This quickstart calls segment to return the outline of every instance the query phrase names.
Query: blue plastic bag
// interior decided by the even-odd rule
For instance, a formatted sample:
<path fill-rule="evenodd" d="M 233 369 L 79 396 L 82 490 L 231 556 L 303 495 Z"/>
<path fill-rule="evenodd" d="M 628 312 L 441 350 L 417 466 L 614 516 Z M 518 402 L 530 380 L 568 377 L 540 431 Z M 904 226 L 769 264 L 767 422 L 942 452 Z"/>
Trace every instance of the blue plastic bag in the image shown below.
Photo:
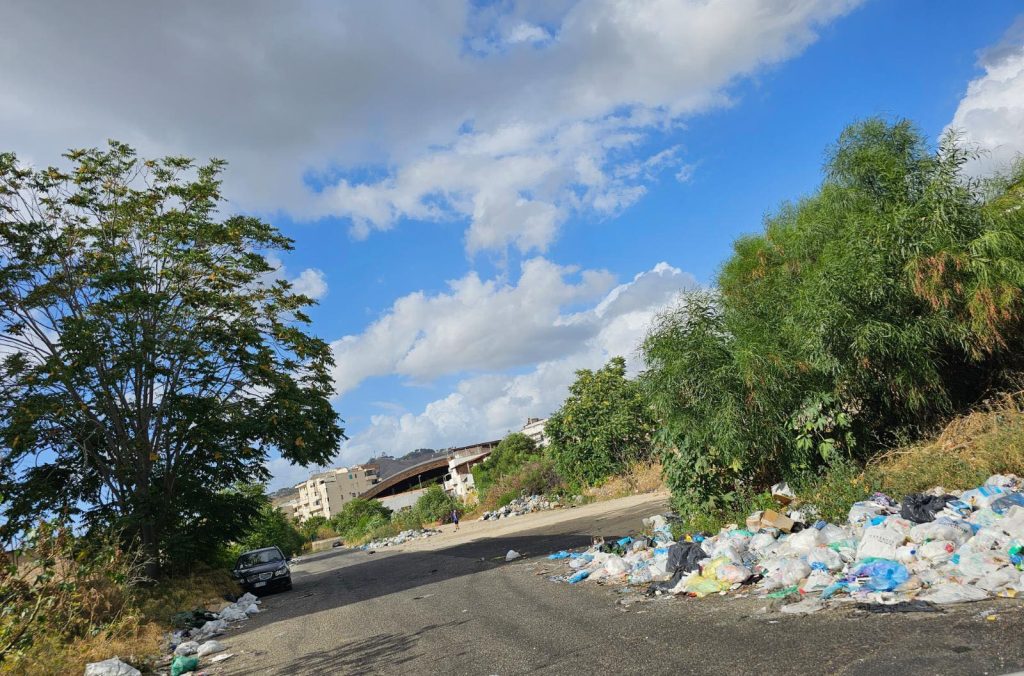
<path fill-rule="evenodd" d="M 548 560 L 558 560 L 568 558 L 570 557 L 570 552 L 563 550 L 562 551 L 549 555 Z"/>
<path fill-rule="evenodd" d="M 910 573 L 904 565 L 896 561 L 885 559 L 875 559 L 858 567 L 853 573 L 858 577 L 869 577 L 863 584 L 866 588 L 876 591 L 891 591 L 909 579 Z"/>

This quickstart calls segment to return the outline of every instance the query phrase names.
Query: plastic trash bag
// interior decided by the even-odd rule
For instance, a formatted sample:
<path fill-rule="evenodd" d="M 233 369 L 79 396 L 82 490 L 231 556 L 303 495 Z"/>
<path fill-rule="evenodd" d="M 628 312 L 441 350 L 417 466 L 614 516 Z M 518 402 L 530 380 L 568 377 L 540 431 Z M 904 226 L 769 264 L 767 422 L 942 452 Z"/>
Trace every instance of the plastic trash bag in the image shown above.
<path fill-rule="evenodd" d="M 989 477 L 984 483 L 987 486 L 995 486 L 1003 488 L 1012 488 L 1018 484 L 1018 479 L 1014 476 L 997 474 Z"/>
<path fill-rule="evenodd" d="M 848 522 L 852 525 L 860 525 L 881 514 L 884 511 L 882 506 L 870 501 L 862 501 L 853 504 L 848 515 Z"/>
<path fill-rule="evenodd" d="M 185 656 L 176 656 L 171 664 L 171 676 L 181 676 L 181 675 L 195 670 L 199 664 L 199 660 L 197 657 Z"/>
<path fill-rule="evenodd" d="M 715 574 L 718 580 L 729 583 L 730 585 L 744 582 L 752 576 L 751 570 L 744 566 L 732 564 L 725 564 L 717 567 Z"/>
<path fill-rule="evenodd" d="M 993 594 L 1010 587 L 1017 585 L 1020 581 L 1021 576 L 1019 571 L 1015 567 L 1007 565 L 990 572 L 980 578 L 974 585 L 979 588 Z"/>
<path fill-rule="evenodd" d="M 897 548 L 903 544 L 906 538 L 905 534 L 886 525 L 866 528 L 857 549 L 857 558 L 861 560 L 869 558 L 890 559 L 895 558 Z"/>
<path fill-rule="evenodd" d="M 952 541 L 946 540 L 933 540 L 919 546 L 918 553 L 919 558 L 933 566 L 941 565 L 949 561 L 956 549 L 955 545 Z"/>
<path fill-rule="evenodd" d="M 235 603 L 240 607 L 246 607 L 251 604 L 255 603 L 258 604 L 262 601 L 256 596 L 249 592 L 245 592 Z"/>
<path fill-rule="evenodd" d="M 552 554 L 547 557 L 550 560 L 556 560 L 565 559 L 570 557 L 570 552 L 563 550 Z"/>
<path fill-rule="evenodd" d="M 813 528 L 808 528 L 796 533 L 788 536 L 785 542 L 792 553 L 802 556 L 807 554 L 820 545 L 824 544 L 824 539 L 820 530 Z"/>
<path fill-rule="evenodd" d="M 812 568 L 816 568 L 816 564 L 823 566 L 825 570 L 832 571 L 839 571 L 843 566 L 843 560 L 837 551 L 825 546 L 819 546 L 808 552 L 806 558 L 808 563 Z"/>
<path fill-rule="evenodd" d="M 952 582 L 946 582 L 933 587 L 921 594 L 920 599 L 936 604 L 949 604 L 954 603 L 976 601 L 988 598 L 988 593 L 983 590 L 973 586 L 960 584 Z"/>
<path fill-rule="evenodd" d="M 200 645 L 197 641 L 187 641 L 178 645 L 174 650 L 174 655 L 191 655 L 196 653 Z"/>
<path fill-rule="evenodd" d="M 582 570 L 577 572 L 568 578 L 567 581 L 570 584 L 575 584 L 589 577 L 590 572 L 586 570 Z"/>
<path fill-rule="evenodd" d="M 206 636 L 218 634 L 224 632 L 227 627 L 227 622 L 221 618 L 216 620 L 208 621 L 199 630 L 201 634 Z"/>
<path fill-rule="evenodd" d="M 858 577 L 868 576 L 867 581 L 863 583 L 865 587 L 874 591 L 892 591 L 909 579 L 910 575 L 906 567 L 902 564 L 894 560 L 879 559 L 863 564 L 852 573 Z"/>
<path fill-rule="evenodd" d="M 806 579 L 800 589 L 801 592 L 808 593 L 825 590 L 833 581 L 833 576 L 828 572 L 824 570 L 814 569 Z"/>
<path fill-rule="evenodd" d="M 990 506 L 993 502 L 1007 493 L 1008 491 L 998 486 L 988 485 L 984 485 L 977 488 L 965 492 L 961 495 L 960 499 L 976 508 L 985 508 Z"/>
<path fill-rule="evenodd" d="M 801 559 L 783 559 L 778 561 L 774 568 L 765 574 L 762 585 L 765 590 L 770 590 L 795 586 L 805 579 L 811 572 L 810 566 Z"/>
<path fill-rule="evenodd" d="M 628 572 L 630 568 L 627 564 L 620 556 L 613 555 L 609 556 L 603 567 L 605 572 L 608 577 L 615 577 L 624 575 Z"/>
<path fill-rule="evenodd" d="M 244 620 L 248 618 L 248 616 L 245 611 L 240 608 L 236 605 L 231 605 L 223 609 L 219 614 L 219 618 L 224 621 L 231 622 Z"/>
<path fill-rule="evenodd" d="M 195 654 L 201 658 L 223 651 L 225 648 L 222 644 L 215 640 L 211 640 L 205 642 L 199 646 Z"/>
<path fill-rule="evenodd" d="M 911 541 L 920 544 L 933 540 L 952 541 L 960 545 L 968 539 L 968 534 L 961 528 L 955 527 L 942 518 L 932 522 L 918 525 L 912 528 L 909 537 Z"/>
<path fill-rule="evenodd" d="M 84 676 L 141 676 L 141 672 L 128 664 L 124 663 L 117 656 L 103 661 L 87 664 L 84 671 Z"/>
<path fill-rule="evenodd" d="M 937 513 L 945 509 L 947 502 L 957 499 L 953 495 L 942 495 L 938 496 L 925 494 L 911 494 L 904 498 L 901 505 L 900 515 L 904 518 L 915 523 L 926 523 L 934 520 Z"/>
<path fill-rule="evenodd" d="M 848 538 L 849 536 L 844 529 L 833 524 L 827 524 L 822 528 L 820 530 L 823 538 L 826 544 L 830 544 Z"/>
<path fill-rule="evenodd" d="M 523 556 L 516 551 L 510 548 L 507 553 L 505 559 L 506 562 L 512 561 L 522 557 Z"/>
<path fill-rule="evenodd" d="M 775 535 L 770 532 L 762 531 L 752 537 L 748 545 L 748 550 L 751 552 L 759 552 L 774 544 L 776 542 Z"/>
<path fill-rule="evenodd" d="M 680 570 L 687 572 L 695 571 L 699 569 L 699 562 L 705 558 L 706 556 L 699 543 L 674 543 L 668 550 L 668 562 L 667 569 L 673 573 Z"/>
<path fill-rule="evenodd" d="M 994 512 L 1001 515 L 1006 513 L 1012 506 L 1020 506 L 1024 507 L 1024 494 L 1017 492 L 1013 492 L 1005 495 L 993 501 L 990 507 Z"/>
<path fill-rule="evenodd" d="M 911 564 L 918 560 L 918 554 L 917 545 L 913 544 L 907 544 L 897 548 L 894 559 L 905 565 Z"/>

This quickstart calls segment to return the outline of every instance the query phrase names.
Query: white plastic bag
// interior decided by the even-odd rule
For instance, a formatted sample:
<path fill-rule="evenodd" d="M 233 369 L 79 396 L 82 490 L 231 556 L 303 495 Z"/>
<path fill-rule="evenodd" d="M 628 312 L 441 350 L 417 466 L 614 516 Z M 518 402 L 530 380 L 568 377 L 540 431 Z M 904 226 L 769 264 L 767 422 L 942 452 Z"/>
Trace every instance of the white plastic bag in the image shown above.
<path fill-rule="evenodd" d="M 227 622 L 221 618 L 216 620 L 208 621 L 199 629 L 200 634 L 204 636 L 209 636 L 223 633 L 227 627 Z"/>
<path fill-rule="evenodd" d="M 825 542 L 820 530 L 813 528 L 807 528 L 799 532 L 789 536 L 786 541 L 791 552 L 801 556 L 805 555 Z"/>
<path fill-rule="evenodd" d="M 858 502 L 853 504 L 848 515 L 848 522 L 852 525 L 861 525 L 882 513 L 883 508 L 876 503 L 869 501 Z"/>
<path fill-rule="evenodd" d="M 253 594 L 249 592 L 245 592 L 235 603 L 240 607 L 245 607 L 249 605 L 254 603 L 258 604 L 262 602 L 258 597 Z"/>
<path fill-rule="evenodd" d="M 748 546 L 749 551 L 756 553 L 762 551 L 776 542 L 775 537 L 772 533 L 762 531 L 752 537 Z"/>
<path fill-rule="evenodd" d="M 225 649 L 222 644 L 215 640 L 209 640 L 200 645 L 196 651 L 196 655 L 201 658 L 223 651 Z"/>
<path fill-rule="evenodd" d="M 512 561 L 522 557 L 516 550 L 510 549 L 507 553 L 505 558 L 506 562 Z"/>
<path fill-rule="evenodd" d="M 717 567 L 716 572 L 716 576 L 718 580 L 728 582 L 731 584 L 735 584 L 744 582 L 751 577 L 752 574 L 749 568 L 740 565 L 730 564 L 724 564 Z"/>
<path fill-rule="evenodd" d="M 926 561 L 934 566 L 940 565 L 949 561 L 955 549 L 954 542 L 947 540 L 933 540 L 919 546 L 918 555 L 921 560 Z"/>
<path fill-rule="evenodd" d="M 898 547 L 904 543 L 905 538 L 904 534 L 884 526 L 865 528 L 863 536 L 857 550 L 857 558 L 861 560 L 867 558 L 873 558 L 894 559 Z"/>
<path fill-rule="evenodd" d="M 974 586 L 947 582 L 935 586 L 920 595 L 920 599 L 937 604 L 948 604 L 981 600 L 989 597 L 987 592 Z"/>
<path fill-rule="evenodd" d="M 822 564 L 830 571 L 839 571 L 843 566 L 843 561 L 839 553 L 828 547 L 824 546 L 819 546 L 810 551 L 807 555 L 807 561 L 813 568 L 813 564 L 818 563 Z"/>
<path fill-rule="evenodd" d="M 811 568 L 801 559 L 792 558 L 779 561 L 778 566 L 764 577 L 763 588 L 769 591 L 775 589 L 793 586 L 798 584 L 811 573 Z"/>
<path fill-rule="evenodd" d="M 235 605 L 231 605 L 222 610 L 219 614 L 220 619 L 228 622 L 232 622 L 246 620 L 248 617 L 245 611 Z"/>
<path fill-rule="evenodd" d="M 99 662 L 87 664 L 84 671 L 84 676 L 141 676 L 141 672 L 133 667 L 123 662 L 118 657 L 115 657 Z"/>
<path fill-rule="evenodd" d="M 825 590 L 833 581 L 833 576 L 826 571 L 818 570 L 813 570 L 801 587 L 801 592 L 808 593 Z"/>
<path fill-rule="evenodd" d="M 629 569 L 629 567 L 621 557 L 613 555 L 608 558 L 603 567 L 608 577 L 614 577 L 624 575 Z"/>
<path fill-rule="evenodd" d="M 200 644 L 196 641 L 187 641 L 180 644 L 175 648 L 174 653 L 176 655 L 187 656 L 195 654 L 200 646 Z"/>
<path fill-rule="evenodd" d="M 909 538 L 913 541 L 920 544 L 933 540 L 953 541 L 959 545 L 968 539 L 967 533 L 962 529 L 950 524 L 944 523 L 940 521 L 933 521 L 915 526 L 911 529 Z"/>

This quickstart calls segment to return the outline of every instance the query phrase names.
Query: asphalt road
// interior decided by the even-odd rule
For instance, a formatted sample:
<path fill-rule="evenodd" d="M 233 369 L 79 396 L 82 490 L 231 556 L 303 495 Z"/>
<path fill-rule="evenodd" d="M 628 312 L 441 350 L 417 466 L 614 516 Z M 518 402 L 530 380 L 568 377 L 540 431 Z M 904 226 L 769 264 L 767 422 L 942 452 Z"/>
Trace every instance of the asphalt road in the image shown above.
<path fill-rule="evenodd" d="M 543 558 L 557 549 L 588 544 L 592 535 L 621 536 L 637 531 L 641 517 L 659 510 L 659 499 L 634 499 L 501 521 L 491 537 L 485 523 L 457 536 L 447 534 L 419 542 L 408 551 L 367 552 L 339 550 L 305 558 L 295 566 L 293 591 L 265 597 L 263 612 L 221 639 L 235 656 L 209 673 L 238 674 L 576 674 L 606 673 L 679 674 L 1003 674 L 1024 668 L 1024 603 L 1002 598 L 951 607 L 940 613 L 871 614 L 850 606 L 801 617 L 784 614 L 762 598 L 649 599 L 594 584 L 568 585 L 547 580 L 548 575 L 565 569 Z M 503 560 L 509 548 L 526 556 L 509 564 Z"/>

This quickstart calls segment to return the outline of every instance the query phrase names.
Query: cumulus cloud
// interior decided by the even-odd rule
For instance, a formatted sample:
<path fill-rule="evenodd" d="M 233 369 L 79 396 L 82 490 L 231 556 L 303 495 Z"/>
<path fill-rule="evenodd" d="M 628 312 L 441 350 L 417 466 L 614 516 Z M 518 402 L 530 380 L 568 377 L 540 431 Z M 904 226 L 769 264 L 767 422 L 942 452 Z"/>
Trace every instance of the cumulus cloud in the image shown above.
<path fill-rule="evenodd" d="M 544 321 L 533 321 L 528 315 L 501 325 L 503 330 L 489 332 L 486 337 L 466 333 L 461 340 L 448 343 L 447 351 L 438 355 L 441 360 L 466 348 L 472 350 L 478 340 L 504 340 L 501 334 L 522 320 L 532 325 L 517 334 L 513 342 L 521 342 L 520 355 L 534 359 L 525 373 L 498 371 L 474 374 L 460 380 L 450 392 L 416 412 L 396 412 L 372 416 L 371 425 L 344 445 L 339 462 L 355 462 L 381 450 L 399 453 L 421 447 L 445 448 L 497 437 L 521 427 L 527 417 L 547 416 L 561 404 L 577 369 L 599 367 L 614 355 L 625 355 L 631 373 L 638 370 L 636 348 L 656 312 L 671 304 L 680 292 L 697 284 L 692 276 L 663 262 L 627 282 L 610 289 L 588 308 L 572 314 L 557 314 L 557 301 L 547 301 L 541 310 Z M 551 350 L 534 336 L 568 327 L 580 332 L 558 350 Z M 579 293 L 578 287 L 550 279 L 545 288 L 561 289 L 562 299 Z M 464 305 L 456 315 L 442 319 L 451 326 L 476 310 Z M 386 338 L 385 332 L 372 328 L 363 337 L 376 340 Z M 459 360 L 446 360 L 448 372 L 460 372 Z M 490 295 L 523 293 L 515 289 L 492 289 Z M 529 264 L 546 267 L 552 265 L 539 258 Z M 429 325 L 423 324 L 417 330 L 430 332 Z M 416 298 L 416 304 L 428 301 L 423 298 Z M 391 363 L 401 364 L 401 357 Z M 565 269 L 553 271 L 556 276 Z"/>
<path fill-rule="evenodd" d="M 401 218 L 460 219 L 467 223 L 466 247 L 471 251 L 509 246 L 542 251 L 556 237 L 559 225 L 573 212 L 615 213 L 642 197 L 649 174 L 623 175 L 616 170 L 687 116 L 728 102 L 728 86 L 737 79 L 797 54 L 815 39 L 818 28 L 851 10 L 857 0 L 688 0 L 516 2 L 480 6 L 470 1 L 426 4 L 384 0 L 368 3 L 248 2 L 243 11 L 231 3 L 145 3 L 117 0 L 96 4 L 17 3 L 5 9 L 0 28 L 0 88 L 0 147 L 17 150 L 28 160 L 50 163 L 65 146 L 97 145 L 113 135 L 147 152 L 222 156 L 232 162 L 225 190 L 242 208 L 271 212 L 283 210 L 298 218 L 345 217 L 357 237 L 394 226 Z"/>
<path fill-rule="evenodd" d="M 270 280 L 284 279 L 291 283 L 293 292 L 318 300 L 325 296 L 328 290 L 328 286 L 325 275 L 321 270 L 314 268 L 307 268 L 301 271 L 297 277 L 289 278 L 287 268 L 278 256 L 269 253 L 266 260 L 274 270 L 267 274 Z"/>
<path fill-rule="evenodd" d="M 984 152 L 982 156 L 970 162 L 965 170 L 976 176 L 988 176 L 1006 169 L 1024 154 L 1024 20 L 1018 20 L 1001 42 L 986 51 L 980 61 L 984 74 L 970 82 L 949 127 L 962 133 L 966 141 Z"/>

